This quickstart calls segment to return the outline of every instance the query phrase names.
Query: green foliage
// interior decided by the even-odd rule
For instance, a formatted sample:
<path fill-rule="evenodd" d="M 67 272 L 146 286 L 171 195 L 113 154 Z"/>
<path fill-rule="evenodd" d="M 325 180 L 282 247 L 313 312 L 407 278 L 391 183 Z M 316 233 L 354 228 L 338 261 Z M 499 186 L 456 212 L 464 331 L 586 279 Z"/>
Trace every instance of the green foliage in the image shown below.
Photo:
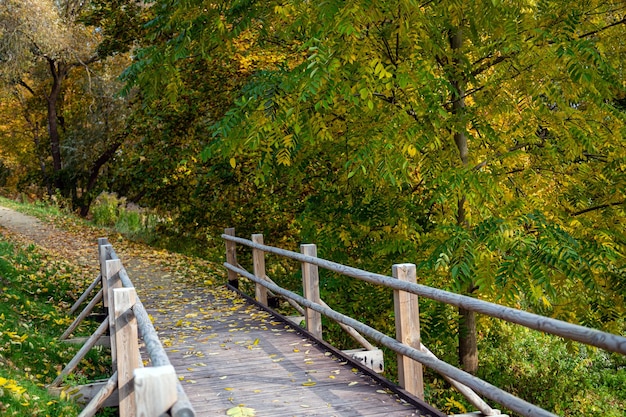
<path fill-rule="evenodd" d="M 94 223 L 98 226 L 110 227 L 115 225 L 119 218 L 118 207 L 120 203 L 116 195 L 103 193 L 95 200 L 91 212 Z"/>
<path fill-rule="evenodd" d="M 513 325 L 503 324 L 491 320 L 481 345 L 484 357 L 478 376 L 520 397 L 562 416 L 621 416 L 626 406 L 626 362 L 623 356 L 605 352 L 574 343 L 566 344 L 561 339 L 536 332 Z"/>
<path fill-rule="evenodd" d="M 81 275 L 66 263 L 40 253 L 33 247 L 17 248 L 2 237 L 0 241 L 0 327 L 0 362 L 2 370 L 0 374 L 0 413 L 9 416 L 53 415 L 78 415 L 78 406 L 48 395 L 44 387 L 56 377 L 58 370 L 71 360 L 79 347 L 58 342 L 58 337 L 73 320 L 66 315 L 71 303 L 79 294 L 84 285 L 76 278 Z M 82 376 L 94 379 L 108 373 L 108 366 L 96 352 L 92 352 L 81 364 Z M 82 326 L 81 332 L 91 332 L 96 324 Z"/>

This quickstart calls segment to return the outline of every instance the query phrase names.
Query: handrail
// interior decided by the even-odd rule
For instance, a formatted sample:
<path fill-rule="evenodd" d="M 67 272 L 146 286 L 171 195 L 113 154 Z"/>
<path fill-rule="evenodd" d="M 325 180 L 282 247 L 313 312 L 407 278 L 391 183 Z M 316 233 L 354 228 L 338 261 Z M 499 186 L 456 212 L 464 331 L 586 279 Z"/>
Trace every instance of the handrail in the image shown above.
<path fill-rule="evenodd" d="M 264 245 L 257 244 L 249 240 L 223 234 L 221 238 L 268 252 L 287 257 L 302 262 L 313 264 L 338 273 L 372 283 L 415 294 L 451 305 L 497 318 L 529 328 L 580 342 L 614 352 L 626 355 L 626 337 L 621 336 L 550 318 L 485 301 L 422 285 L 398 280 L 385 275 L 374 273 L 315 257 L 303 255 L 299 253 Z"/>
<path fill-rule="evenodd" d="M 133 309 L 137 322 L 137 326 L 140 334 L 144 342 L 146 350 L 149 356 L 153 366 L 171 366 L 169 359 L 162 345 L 155 329 L 144 306 L 138 296 Z M 179 380 L 176 380 L 176 387 L 178 398 L 171 410 L 172 417 L 195 417 L 195 412 Z M 122 264 L 119 274 L 123 287 L 130 288 L 135 288 Z M 107 259 L 115 260 L 119 258 L 111 245 L 106 244 Z"/>
<path fill-rule="evenodd" d="M 350 317 L 316 303 L 312 302 L 297 294 L 258 278 L 244 270 L 224 262 L 226 268 L 264 286 L 274 292 L 293 299 L 297 302 L 334 320 L 349 326 L 396 352 L 413 359 L 427 366 L 436 371 L 449 376 L 489 398 L 525 416 L 553 417 L 557 416 L 525 401 L 445 362 L 418 350 L 405 345 L 390 337 Z"/>
<path fill-rule="evenodd" d="M 90 400 L 78 417 L 93 417 L 101 407 L 118 406 L 120 417 L 128 417 L 152 415 L 170 415 L 174 417 L 195 417 L 195 412 L 176 375 L 176 371 L 170 362 L 147 312 L 136 293 L 135 289 L 120 259 L 107 239 L 99 238 L 98 245 L 100 272 L 98 276 L 72 307 L 73 312 L 86 300 L 100 282 L 102 287 L 59 339 L 70 341 L 69 337 L 77 327 L 91 312 L 96 304 L 101 301 L 107 314 L 105 319 L 94 333 L 86 340 L 80 350 L 48 387 L 49 392 L 58 395 L 64 391 L 60 386 L 62 382 L 78 365 L 92 347 L 99 343 L 111 346 L 112 375 L 108 380 L 73 387 L 74 393 L 70 396 Z M 141 335 L 152 364 L 151 368 L 143 368 L 140 355 L 138 339 Z M 103 337 L 108 329 L 109 337 Z"/>
<path fill-rule="evenodd" d="M 303 271 L 306 264 L 318 266 L 334 272 L 397 290 L 414 294 L 521 325 L 533 329 L 605 349 L 617 353 L 626 354 L 626 337 L 600 331 L 504 306 L 434 288 L 347 266 L 313 256 L 277 248 L 253 241 L 234 236 L 234 229 L 228 229 L 221 237 L 227 242 L 227 261 L 223 264 L 227 268 L 230 283 L 236 285 L 236 277 L 240 275 L 273 292 L 318 313 L 322 314 L 339 323 L 350 327 L 398 353 L 425 365 L 446 377 L 465 385 L 464 390 L 472 394 L 470 388 L 524 416 L 556 416 L 548 411 L 527 402 L 511 394 L 457 368 L 415 347 L 411 347 L 376 330 L 354 319 L 332 310 L 319 299 L 313 300 L 305 294 L 304 297 L 280 287 L 257 272 L 251 274 L 236 263 L 236 250 L 233 243 L 238 243 L 249 247 L 256 251 L 266 252 L 296 260 L 303 264 Z"/>

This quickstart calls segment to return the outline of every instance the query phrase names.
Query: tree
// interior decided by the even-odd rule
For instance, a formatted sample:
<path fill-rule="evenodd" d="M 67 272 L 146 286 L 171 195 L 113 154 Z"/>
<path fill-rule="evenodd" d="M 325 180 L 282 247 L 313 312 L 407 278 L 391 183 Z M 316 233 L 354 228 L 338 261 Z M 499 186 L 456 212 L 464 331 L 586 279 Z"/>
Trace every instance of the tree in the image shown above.
<path fill-rule="evenodd" d="M 121 126 L 115 126 L 116 132 L 112 132 L 111 113 L 99 106 L 98 113 L 92 112 L 95 103 L 111 105 L 116 92 L 111 86 L 115 85 L 115 76 L 107 72 L 117 65 L 114 59 L 105 62 L 107 56 L 126 51 L 118 44 L 111 46 L 109 34 L 119 22 L 106 20 L 107 16 L 93 15 L 98 3 L 75 1 L 23 1 L 5 0 L 0 16 L 0 55 L 3 62 L 2 79 L 6 87 L 12 89 L 24 109 L 23 115 L 31 131 L 40 162 L 41 174 L 50 195 L 56 187 L 65 197 L 72 197 L 73 206 L 86 215 L 95 185 L 101 169 L 113 157 L 123 138 L 120 132 Z M 36 111 L 38 103 L 44 104 L 47 135 L 42 135 L 40 122 Z M 129 2 L 125 15 L 133 16 L 138 9 L 134 2 Z M 74 111 L 68 110 L 76 103 L 84 104 L 90 100 L 94 102 L 84 107 L 74 106 Z M 108 26 L 89 27 L 85 24 L 88 18 L 90 24 L 104 23 Z M 40 152 L 44 142 L 48 143 L 48 152 L 44 154 Z M 83 124 L 88 117 L 92 118 L 90 126 Z M 68 89 L 68 83 L 80 89 Z M 81 122 L 75 117 L 82 111 Z M 104 90 L 109 95 L 105 98 L 101 97 Z M 92 146 L 95 141 L 105 146 Z M 102 117 L 97 123 L 93 117 Z M 89 138 L 83 136 L 89 130 Z M 110 85 L 104 87 L 103 80 Z M 97 102 L 93 94 L 99 95 Z M 92 72 L 97 68 L 99 73 Z"/>
<path fill-rule="evenodd" d="M 278 163 L 289 163 L 292 154 L 311 141 L 330 142 L 348 136 L 360 140 L 359 151 L 347 156 L 348 174 L 375 171 L 385 180 L 403 183 L 430 193 L 430 221 L 437 226 L 417 239 L 431 249 L 423 264 L 429 272 L 438 266 L 448 271 L 452 288 L 464 294 L 493 298 L 503 286 L 513 294 L 522 294 L 529 288 L 539 288 L 524 297 L 549 303 L 559 300 L 559 280 L 575 281 L 582 276 L 587 292 L 596 292 L 603 273 L 615 268 L 623 277 L 623 246 L 594 251 L 572 238 L 580 235 L 562 201 L 572 188 L 584 187 L 591 175 L 608 164 L 613 166 L 624 157 L 623 115 L 610 104 L 616 94 L 623 94 L 615 52 L 624 45 L 617 39 L 625 7 L 621 3 L 531 2 L 428 2 L 419 7 L 410 3 L 351 2 L 315 4 L 291 2 L 275 9 L 294 23 L 278 36 L 301 41 L 309 56 L 301 65 L 258 77 L 254 86 L 245 91 L 236 108 L 218 127 L 217 134 L 227 139 L 224 147 L 244 141 L 276 153 Z M 474 313 L 460 310 L 459 355 L 465 369 L 473 373 L 477 366 L 476 331 Z M 611 197 L 616 216 L 623 218 L 624 195 L 620 192 Z M 347 123 L 341 131 L 331 126 L 338 114 Z M 624 184 L 623 169 L 611 175 L 616 183 Z M 503 277 L 518 267 L 517 281 Z M 621 237 L 613 232 L 609 241 L 617 243 Z M 267 115 L 268 102 L 274 114 Z"/>
<path fill-rule="evenodd" d="M 230 48 L 242 28 L 259 27 L 259 41 L 276 45 L 286 56 L 284 65 L 257 71 L 227 114 L 214 127 L 214 139 L 206 154 L 222 153 L 234 165 L 253 159 L 259 166 L 258 181 L 272 181 L 270 166 L 292 167 L 292 175 L 317 170 L 333 179 L 315 183 L 329 190 L 341 208 L 352 185 L 368 201 L 383 188 L 382 199 L 401 198 L 426 216 L 418 219 L 388 218 L 389 224 L 378 224 L 384 235 L 404 223 L 403 241 L 414 247 L 424 283 L 434 282 L 464 294 L 513 303 L 564 318 L 612 326 L 624 315 L 624 285 L 613 291 L 605 280 L 624 282 L 624 235 L 607 224 L 624 221 L 624 113 L 614 105 L 624 94 L 621 32 L 625 7 L 622 2 L 522 1 L 367 2 L 358 0 L 316 3 L 293 1 L 259 5 L 223 2 L 204 11 L 199 2 L 177 2 L 155 17 L 155 32 L 179 27 L 179 34 L 149 47 L 133 69 L 139 70 L 132 80 L 153 94 L 177 81 L 173 63 L 198 53 L 209 55 Z M 476 321 L 472 312 L 459 311 L 459 358 L 467 372 L 475 372 L 477 366 Z M 585 218 L 585 224 L 572 218 L 604 210 L 610 219 Z M 594 300 L 591 312 L 576 307 L 586 297 Z M 302 196 L 312 204 L 321 192 Z M 589 233 L 595 227 L 602 227 L 602 235 Z M 303 222 L 313 224 L 314 211 Z M 602 184 L 612 193 L 593 188 Z M 350 205 L 355 212 L 364 204 Z"/>

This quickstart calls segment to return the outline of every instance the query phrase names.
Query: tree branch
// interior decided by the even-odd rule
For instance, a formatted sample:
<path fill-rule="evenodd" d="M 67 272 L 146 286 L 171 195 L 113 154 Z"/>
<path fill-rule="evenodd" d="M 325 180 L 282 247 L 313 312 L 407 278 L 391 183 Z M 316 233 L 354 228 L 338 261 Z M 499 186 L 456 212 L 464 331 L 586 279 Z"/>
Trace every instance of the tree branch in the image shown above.
<path fill-rule="evenodd" d="M 603 27 L 586 33 L 579 36 L 579 38 L 584 38 L 598 33 L 608 29 L 615 26 L 622 24 L 626 24 L 626 17 L 623 18 L 623 19 Z"/>
<path fill-rule="evenodd" d="M 506 152 L 499 152 L 491 158 L 485 160 L 473 167 L 473 170 L 477 171 L 486 166 L 491 160 L 500 158 L 501 157 L 508 153 L 514 152 L 521 149 L 532 145 L 532 143 L 522 143 L 509 148 L 508 148 Z"/>
<path fill-rule="evenodd" d="M 37 96 L 33 89 L 25 82 L 21 79 L 19 79 L 17 83 L 23 87 L 35 97 Z"/>
<path fill-rule="evenodd" d="M 624 204 L 626 204 L 626 200 L 621 200 L 623 201 L 617 202 L 604 204 L 592 207 L 572 213 L 572 216 L 576 216 L 584 214 L 589 212 L 598 210 L 614 206 L 618 206 Z"/>

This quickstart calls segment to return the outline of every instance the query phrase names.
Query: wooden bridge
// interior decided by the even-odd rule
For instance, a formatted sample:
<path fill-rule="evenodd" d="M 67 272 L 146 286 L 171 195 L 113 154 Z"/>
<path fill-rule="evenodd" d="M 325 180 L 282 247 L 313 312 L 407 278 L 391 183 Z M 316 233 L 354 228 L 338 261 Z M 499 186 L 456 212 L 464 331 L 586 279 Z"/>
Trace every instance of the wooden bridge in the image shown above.
<path fill-rule="evenodd" d="M 119 406 L 120 416 L 215 416 L 220 415 L 253 416 L 444 416 L 423 400 L 422 364 L 440 373 L 479 410 L 469 415 L 500 415 L 499 411 L 490 407 L 478 394 L 524 416 L 555 416 L 550 413 L 439 360 L 420 343 L 419 330 L 418 295 L 626 355 L 626 338 L 415 284 L 415 266 L 410 264 L 394 265 L 392 277 L 371 273 L 317 258 L 314 245 L 302 245 L 300 254 L 265 245 L 262 235 L 255 235 L 249 240 L 234 236 L 234 228 L 225 231 L 228 285 L 223 287 L 172 287 L 168 281 L 150 283 L 141 291 L 146 304 L 140 301 L 122 263 L 106 239 L 99 239 L 100 275 L 71 309 L 73 313 L 88 300 L 98 285 L 102 286 L 61 338 L 67 340 L 79 324 L 100 302 L 108 313 L 107 318 L 50 386 L 50 391 L 63 392 L 87 404 L 80 417 L 92 416 L 103 406 Z M 356 320 L 334 311 L 319 298 L 318 271 L 319 267 L 369 282 L 394 288 L 396 339 L 385 335 Z M 111 345 L 112 375 L 109 380 L 71 388 L 62 388 L 62 380 L 76 367 L 83 356 L 97 344 Z M 265 254 L 290 258 L 302 264 L 303 297 L 275 284 L 265 273 Z M 341 352 L 323 341 L 322 314 L 338 322 L 365 350 L 357 352 Z M 377 374 L 383 366 L 380 352 L 369 340 L 397 352 L 400 387 L 392 384 Z M 287 300 L 305 318 L 306 330 L 267 308 L 267 292 Z M 252 248 L 253 272 L 246 271 L 237 261 L 237 244 Z M 240 276 L 255 283 L 255 300 L 238 291 Z"/>

